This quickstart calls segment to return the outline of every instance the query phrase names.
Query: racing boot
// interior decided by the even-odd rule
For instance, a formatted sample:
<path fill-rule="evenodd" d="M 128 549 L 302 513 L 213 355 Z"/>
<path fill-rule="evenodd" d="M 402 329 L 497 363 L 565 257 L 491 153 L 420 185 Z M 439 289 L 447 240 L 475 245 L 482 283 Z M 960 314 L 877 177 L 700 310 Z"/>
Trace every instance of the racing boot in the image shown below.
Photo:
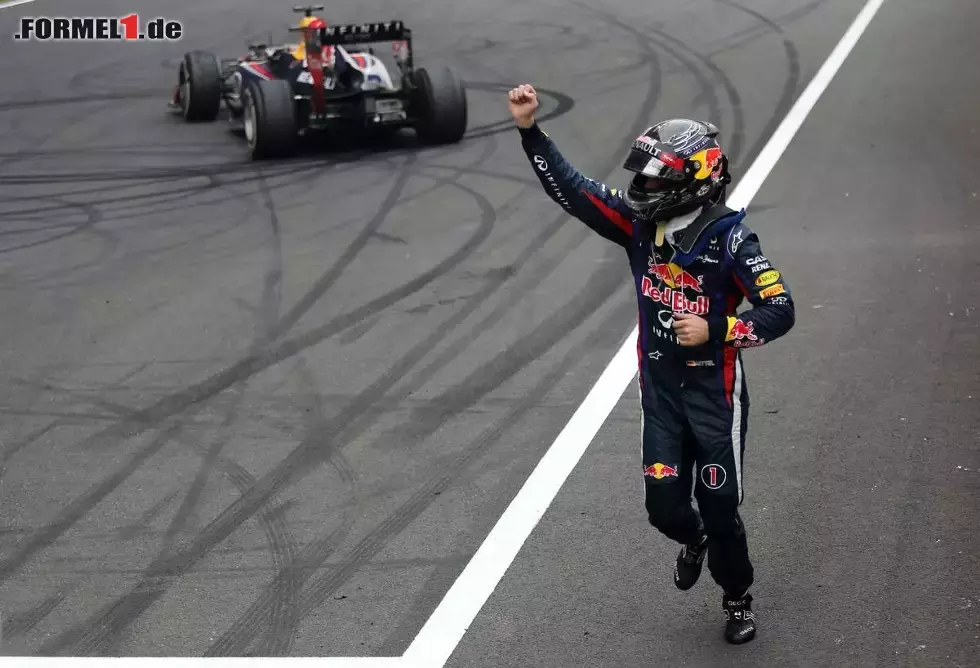
<path fill-rule="evenodd" d="M 725 592 L 723 596 L 723 609 L 726 617 L 725 640 L 732 644 L 740 644 L 748 642 L 754 638 L 756 631 L 755 617 L 751 610 L 752 595 L 747 592 L 741 597 L 734 597 Z"/>
<path fill-rule="evenodd" d="M 700 539 L 696 544 L 683 546 L 677 558 L 674 573 L 674 582 L 678 589 L 685 591 L 693 587 L 699 579 L 707 551 L 707 535 L 702 535 Z"/>

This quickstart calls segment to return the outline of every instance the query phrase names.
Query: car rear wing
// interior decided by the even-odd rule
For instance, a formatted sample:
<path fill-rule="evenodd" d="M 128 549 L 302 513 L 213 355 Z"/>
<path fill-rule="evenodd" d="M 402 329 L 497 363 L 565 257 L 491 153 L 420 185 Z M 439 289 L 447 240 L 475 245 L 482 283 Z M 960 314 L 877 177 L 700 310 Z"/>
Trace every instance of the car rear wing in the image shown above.
<path fill-rule="evenodd" d="M 409 41 L 411 37 L 411 31 L 405 27 L 402 21 L 390 21 L 376 23 L 335 25 L 320 29 L 320 37 L 323 45 L 342 45 L 389 41 Z"/>

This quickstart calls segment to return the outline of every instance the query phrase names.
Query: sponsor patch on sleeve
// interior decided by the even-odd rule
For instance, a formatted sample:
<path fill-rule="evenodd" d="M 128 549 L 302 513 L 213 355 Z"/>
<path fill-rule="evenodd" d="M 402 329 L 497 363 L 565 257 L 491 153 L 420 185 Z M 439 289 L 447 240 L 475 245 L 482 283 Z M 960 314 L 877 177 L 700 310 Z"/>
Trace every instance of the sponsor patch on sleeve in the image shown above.
<path fill-rule="evenodd" d="M 775 296 L 781 294 L 785 292 L 785 287 L 782 285 L 776 285 L 765 289 L 761 291 L 760 296 L 764 299 Z"/>
<path fill-rule="evenodd" d="M 764 271 L 756 280 L 754 285 L 759 286 L 771 285 L 780 279 L 780 273 L 775 270 Z"/>

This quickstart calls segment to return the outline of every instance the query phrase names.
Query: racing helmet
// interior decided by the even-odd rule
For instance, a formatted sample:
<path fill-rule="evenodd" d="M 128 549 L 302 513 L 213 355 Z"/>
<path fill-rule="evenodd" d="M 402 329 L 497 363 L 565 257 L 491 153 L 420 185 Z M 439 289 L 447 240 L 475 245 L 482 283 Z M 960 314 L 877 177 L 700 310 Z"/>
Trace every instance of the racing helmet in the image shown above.
<path fill-rule="evenodd" d="M 726 185 L 732 180 L 728 171 L 728 159 L 717 140 L 719 129 L 711 123 L 684 119 L 671 119 L 659 123 L 647 129 L 634 141 L 622 167 L 635 174 L 623 196 L 627 204 L 642 218 L 659 222 L 691 213 L 709 203 L 718 203 L 724 200 Z"/>
<path fill-rule="evenodd" d="M 302 40 L 292 52 L 293 57 L 298 60 L 303 60 L 306 56 L 306 43 L 310 38 L 313 31 L 327 27 L 327 23 L 323 19 L 313 16 L 304 16 L 299 22 L 297 27 L 301 29 Z"/>
<path fill-rule="evenodd" d="M 327 24 L 323 19 L 313 16 L 304 16 L 299 22 L 298 28 L 308 28 L 312 30 L 315 29 L 325 28 Z"/>

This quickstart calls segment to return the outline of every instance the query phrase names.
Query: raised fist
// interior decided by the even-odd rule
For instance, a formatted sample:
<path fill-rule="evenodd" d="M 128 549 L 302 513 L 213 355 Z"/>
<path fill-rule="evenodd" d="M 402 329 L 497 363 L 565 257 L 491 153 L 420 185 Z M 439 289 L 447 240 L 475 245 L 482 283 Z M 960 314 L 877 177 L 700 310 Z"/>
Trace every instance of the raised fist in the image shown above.
<path fill-rule="evenodd" d="M 535 123 L 534 114 L 539 105 L 535 89 L 530 84 L 523 84 L 509 91 L 509 109 L 518 127 L 527 128 L 531 127 Z"/>

